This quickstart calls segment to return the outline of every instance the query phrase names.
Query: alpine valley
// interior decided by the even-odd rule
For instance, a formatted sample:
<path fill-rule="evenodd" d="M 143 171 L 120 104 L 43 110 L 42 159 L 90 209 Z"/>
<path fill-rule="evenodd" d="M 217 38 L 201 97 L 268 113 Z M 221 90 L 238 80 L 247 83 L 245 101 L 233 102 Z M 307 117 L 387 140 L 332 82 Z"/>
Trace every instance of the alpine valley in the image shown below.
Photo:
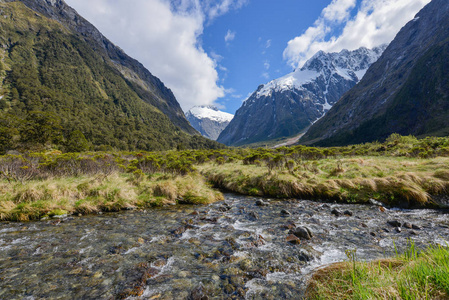
<path fill-rule="evenodd" d="M 188 123 L 180 106 L 172 92 L 137 61 L 130 57 L 106 38 L 92 25 L 78 14 L 62 0 L 25 0 L 17 1 L 7 0 L 0 3 L 0 154 L 10 150 L 27 151 L 31 150 L 60 149 L 64 151 L 81 151 L 90 149 L 145 150 L 159 150 L 172 149 L 178 146 L 191 148 L 206 147 L 220 147 L 219 144 L 204 138 Z"/>
<path fill-rule="evenodd" d="M 218 141 L 227 145 L 238 146 L 269 141 L 293 136 L 299 134 L 325 115 L 340 98 L 346 92 L 360 81 L 370 65 L 378 59 L 386 47 L 385 45 L 372 49 L 362 48 L 352 51 L 344 50 L 339 53 L 326 53 L 321 51 L 306 62 L 302 68 L 298 68 L 288 75 L 259 86 L 257 90 L 247 99 L 236 113 L 235 117 L 220 135 Z"/>

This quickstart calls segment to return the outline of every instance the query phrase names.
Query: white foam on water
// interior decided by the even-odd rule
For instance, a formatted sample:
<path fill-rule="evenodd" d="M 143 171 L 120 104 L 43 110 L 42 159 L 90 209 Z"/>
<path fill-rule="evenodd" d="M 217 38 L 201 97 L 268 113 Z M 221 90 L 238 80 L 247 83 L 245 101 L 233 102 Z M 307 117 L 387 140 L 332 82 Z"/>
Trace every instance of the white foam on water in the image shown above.
<path fill-rule="evenodd" d="M 252 279 L 245 284 L 245 287 L 248 289 L 245 296 L 245 299 L 249 299 L 252 294 L 255 294 L 268 290 L 267 286 L 266 288 L 265 285 L 265 281 L 260 279 Z"/>

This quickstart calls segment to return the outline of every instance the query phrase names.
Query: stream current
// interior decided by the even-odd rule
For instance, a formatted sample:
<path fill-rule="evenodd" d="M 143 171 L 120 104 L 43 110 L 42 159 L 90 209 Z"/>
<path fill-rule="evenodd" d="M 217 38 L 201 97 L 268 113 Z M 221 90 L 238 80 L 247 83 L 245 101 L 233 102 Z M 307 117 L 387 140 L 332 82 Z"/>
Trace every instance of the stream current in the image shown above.
<path fill-rule="evenodd" d="M 447 210 L 411 210 L 385 209 L 375 205 L 353 205 L 331 204 L 300 200 L 262 200 L 264 205 L 256 205 L 258 198 L 227 194 L 224 201 L 205 206 L 178 206 L 156 209 L 66 218 L 26 223 L 0 223 L 0 299 L 239 299 L 299 299 L 304 296 L 307 280 L 316 268 L 335 262 L 347 260 L 344 250 L 356 250 L 357 260 L 369 260 L 393 256 L 405 249 L 411 240 L 420 248 L 430 244 L 448 245 L 449 239 L 449 215 Z M 309 240 L 302 239 L 295 244 L 286 241 L 289 233 L 295 226 L 306 226 L 314 236 Z"/>

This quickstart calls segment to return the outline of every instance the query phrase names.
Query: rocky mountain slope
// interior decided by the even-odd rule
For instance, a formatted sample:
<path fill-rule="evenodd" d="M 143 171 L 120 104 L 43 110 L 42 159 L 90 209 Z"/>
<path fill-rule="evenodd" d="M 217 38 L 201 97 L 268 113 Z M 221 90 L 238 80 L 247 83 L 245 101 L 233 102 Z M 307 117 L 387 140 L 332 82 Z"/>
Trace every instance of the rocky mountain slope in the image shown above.
<path fill-rule="evenodd" d="M 321 51 L 305 63 L 303 67 L 283 77 L 260 86 L 244 103 L 226 129 L 220 134 L 218 141 L 225 144 L 236 146 L 296 135 L 319 119 L 338 101 L 340 97 L 361 79 L 370 65 L 377 60 L 386 46 L 382 46 L 371 50 L 363 48 L 352 51 L 344 50 L 339 53 L 326 53 Z"/>
<path fill-rule="evenodd" d="M 415 18 L 403 27 L 378 61 L 373 64 L 359 84 L 349 91 L 329 112 L 326 116 L 314 124 L 301 140 L 304 143 L 312 143 L 320 145 L 337 145 L 366 142 L 376 140 L 382 140 L 392 133 L 398 133 L 404 135 L 412 134 L 419 136 L 434 135 L 441 136 L 449 134 L 449 2 L 445 0 L 433 0 L 417 14 Z"/>
<path fill-rule="evenodd" d="M 187 119 L 194 128 L 198 131 L 204 136 L 213 140 L 216 140 L 221 132 L 223 131 L 230 122 L 234 116 L 228 113 L 220 111 L 214 106 L 196 106 L 191 109 L 185 114 Z"/>
<path fill-rule="evenodd" d="M 137 61 L 131 58 L 108 40 L 92 25 L 80 16 L 62 0 L 27 0 L 15 1 L 7 0 L 0 2 L 0 115 L 0 152 L 13 149 L 32 149 L 36 150 L 54 145 L 62 149 L 73 136 L 84 139 L 95 149 L 133 149 L 149 150 L 170 149 L 182 144 L 187 147 L 218 145 L 199 136 L 196 130 L 189 124 L 172 92 Z"/>

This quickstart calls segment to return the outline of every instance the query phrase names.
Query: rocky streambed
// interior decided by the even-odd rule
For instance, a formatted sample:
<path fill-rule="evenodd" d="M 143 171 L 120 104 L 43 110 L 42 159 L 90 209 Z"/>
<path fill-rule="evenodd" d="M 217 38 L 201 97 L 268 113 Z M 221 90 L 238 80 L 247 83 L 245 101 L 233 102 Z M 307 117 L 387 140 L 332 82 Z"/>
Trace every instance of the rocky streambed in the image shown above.
<path fill-rule="evenodd" d="M 345 250 L 356 250 L 357 259 L 368 260 L 391 256 L 407 247 L 407 243 L 412 239 L 419 248 L 435 242 L 446 246 L 449 241 L 449 215 L 447 210 L 410 210 L 386 209 L 374 203 L 370 205 L 344 205 L 295 200 L 280 201 L 227 194 L 224 201 L 206 206 L 179 206 L 143 211 L 130 211 L 119 213 L 57 219 L 28 223 L 0 223 L 0 299 L 7 299 L 200 299 L 297 299 L 303 297 L 308 277 L 317 267 L 346 259 Z"/>

